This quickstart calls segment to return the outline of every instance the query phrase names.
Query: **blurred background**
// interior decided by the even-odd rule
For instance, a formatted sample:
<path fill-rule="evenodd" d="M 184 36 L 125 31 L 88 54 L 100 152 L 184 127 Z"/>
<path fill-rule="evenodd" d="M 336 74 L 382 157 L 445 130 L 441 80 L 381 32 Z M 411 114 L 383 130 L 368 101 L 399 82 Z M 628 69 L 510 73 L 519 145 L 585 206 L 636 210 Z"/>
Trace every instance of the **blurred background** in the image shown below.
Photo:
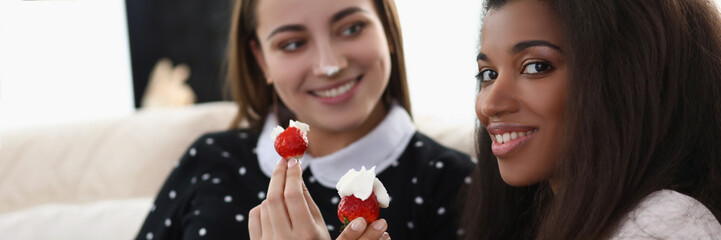
<path fill-rule="evenodd" d="M 177 0 L 4 0 L 0 2 L 0 130 L 125 116 L 143 107 L 143 96 L 149 89 L 149 78 L 175 78 L 177 83 L 169 87 L 180 88 L 184 79 L 189 87 L 179 101 L 170 104 L 181 105 L 225 100 L 222 71 L 232 0 L 211 0 L 199 1 Z M 417 114 L 431 114 L 458 121 L 472 121 L 475 117 L 473 107 L 476 87 L 474 76 L 482 0 L 455 0 L 439 5 L 437 1 L 425 0 L 396 0 L 402 26 L 413 111 Z M 154 105 L 153 99 L 147 99 L 145 105 Z"/>

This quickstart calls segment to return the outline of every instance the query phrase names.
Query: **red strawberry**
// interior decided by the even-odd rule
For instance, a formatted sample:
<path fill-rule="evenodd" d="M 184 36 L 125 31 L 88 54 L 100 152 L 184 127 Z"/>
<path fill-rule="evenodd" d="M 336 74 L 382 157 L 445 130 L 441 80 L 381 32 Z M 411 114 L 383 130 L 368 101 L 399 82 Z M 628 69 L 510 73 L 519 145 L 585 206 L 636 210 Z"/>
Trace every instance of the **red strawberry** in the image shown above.
<path fill-rule="evenodd" d="M 369 224 L 377 219 L 379 215 L 379 204 L 374 193 L 371 193 L 367 199 L 363 201 L 353 195 L 346 196 L 341 199 L 338 206 L 338 216 L 343 225 L 342 230 L 351 221 L 356 218 L 360 217 L 364 218 L 367 224 Z"/>
<path fill-rule="evenodd" d="M 291 126 L 278 135 L 274 142 L 275 149 L 281 157 L 286 158 L 301 158 L 308 146 L 308 144 L 301 131 L 297 128 Z"/>

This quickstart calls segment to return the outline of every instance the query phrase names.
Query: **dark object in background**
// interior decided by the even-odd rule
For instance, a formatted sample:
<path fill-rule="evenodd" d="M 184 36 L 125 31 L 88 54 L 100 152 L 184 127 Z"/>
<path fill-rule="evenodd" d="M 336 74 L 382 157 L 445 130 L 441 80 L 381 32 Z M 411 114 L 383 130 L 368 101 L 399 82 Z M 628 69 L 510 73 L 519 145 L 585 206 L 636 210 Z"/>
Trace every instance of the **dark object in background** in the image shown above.
<path fill-rule="evenodd" d="M 206 102 L 223 100 L 224 75 L 221 71 L 224 59 L 233 1 L 229 0 L 206 0 L 200 1 L 178 0 L 126 0 L 134 93 L 135 105 L 136 109 L 140 106 L 153 66 L 162 58 L 168 58 L 175 64 L 184 63 L 190 66 L 191 73 L 187 82 L 196 94 L 196 102 Z"/>

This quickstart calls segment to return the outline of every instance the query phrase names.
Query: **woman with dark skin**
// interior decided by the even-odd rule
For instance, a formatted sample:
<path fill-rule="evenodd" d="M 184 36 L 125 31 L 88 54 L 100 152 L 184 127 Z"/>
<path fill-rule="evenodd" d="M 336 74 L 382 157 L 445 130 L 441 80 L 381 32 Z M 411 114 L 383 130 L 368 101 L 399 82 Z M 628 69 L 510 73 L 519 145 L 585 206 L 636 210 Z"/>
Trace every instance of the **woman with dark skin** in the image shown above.
<path fill-rule="evenodd" d="M 476 112 L 481 124 L 477 134 L 479 157 L 465 199 L 462 223 L 466 239 L 716 239 L 721 237 L 721 94 L 721 24 L 719 14 L 711 1 L 695 0 L 638 0 L 632 1 L 562 0 L 488 0 L 481 35 L 481 49 L 478 58 L 480 89 L 476 104 Z"/>

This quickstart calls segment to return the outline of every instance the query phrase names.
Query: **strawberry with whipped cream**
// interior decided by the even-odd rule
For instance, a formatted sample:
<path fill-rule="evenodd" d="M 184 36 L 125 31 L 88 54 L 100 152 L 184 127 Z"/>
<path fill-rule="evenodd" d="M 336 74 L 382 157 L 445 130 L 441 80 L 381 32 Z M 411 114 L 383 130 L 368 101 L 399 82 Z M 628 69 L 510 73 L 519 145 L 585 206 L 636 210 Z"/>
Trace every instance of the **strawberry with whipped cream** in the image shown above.
<path fill-rule="evenodd" d="M 271 135 L 271 139 L 273 139 L 275 148 L 281 157 L 286 159 L 293 158 L 300 159 L 304 153 L 308 146 L 307 134 L 309 131 L 309 125 L 298 121 L 290 120 L 288 128 L 284 129 L 280 126 L 276 126 Z"/>
<path fill-rule="evenodd" d="M 359 170 L 350 169 L 345 175 L 341 177 L 336 186 L 341 199 L 338 206 L 338 216 L 340 221 L 344 223 L 343 228 L 352 220 L 359 217 L 363 217 L 368 225 L 379 217 L 379 208 L 387 208 L 390 202 L 390 198 L 383 184 L 376 178 L 375 171 L 375 167 L 366 170 L 364 166 Z"/>

